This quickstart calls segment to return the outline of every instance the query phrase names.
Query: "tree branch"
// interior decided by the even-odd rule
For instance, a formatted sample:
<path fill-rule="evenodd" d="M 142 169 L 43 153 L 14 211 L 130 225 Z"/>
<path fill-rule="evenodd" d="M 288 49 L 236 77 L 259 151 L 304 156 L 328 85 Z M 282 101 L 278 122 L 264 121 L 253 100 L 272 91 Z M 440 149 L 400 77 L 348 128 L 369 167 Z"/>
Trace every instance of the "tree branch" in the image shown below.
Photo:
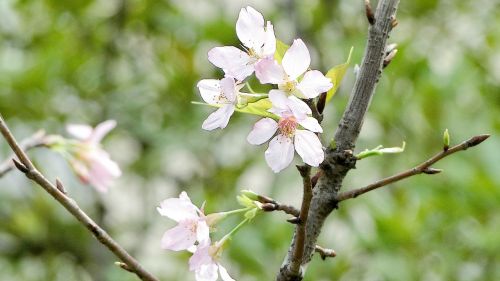
<path fill-rule="evenodd" d="M 158 279 L 148 272 L 124 249 L 115 241 L 80 208 L 75 201 L 63 193 L 53 184 L 42 175 L 34 166 L 19 144 L 17 142 L 0 114 L 0 131 L 20 161 L 13 159 L 16 167 L 30 179 L 35 182 L 45 190 L 82 224 L 90 231 L 97 240 L 107 248 L 125 264 L 128 270 L 136 274 L 141 280 L 152 281 L 157 281 Z M 62 186 L 62 182 L 57 184 Z"/>
<path fill-rule="evenodd" d="M 320 233 L 324 222 L 333 209 L 337 207 L 336 202 L 336 196 L 341 187 L 344 178 L 348 171 L 355 167 L 356 160 L 352 153 L 366 113 L 372 98 L 377 83 L 382 71 L 382 67 L 385 56 L 386 41 L 392 28 L 399 0 L 380 0 L 375 11 L 373 24 L 369 25 L 368 39 L 362 63 L 352 91 L 349 103 L 335 134 L 335 147 L 329 147 L 326 151 L 325 160 L 320 166 L 321 172 L 314 188 L 306 228 L 305 250 L 303 256 L 302 265 L 306 265 L 314 252 L 317 239 Z M 292 275 L 288 269 L 292 259 L 292 252 L 296 239 L 294 235 L 290 248 L 276 279 L 280 281 L 298 281 L 302 280 L 304 272 L 298 276 Z"/>
<path fill-rule="evenodd" d="M 24 139 L 20 144 L 21 150 L 25 151 L 38 147 L 46 146 L 47 145 L 47 141 L 45 133 L 42 129 L 28 138 Z M 17 155 L 13 154 L 12 155 L 8 157 L 5 161 L 0 164 L 0 178 L 7 174 L 9 172 L 15 167 L 12 158 L 17 157 L 15 156 Z"/>
<path fill-rule="evenodd" d="M 437 154 L 432 157 L 426 161 L 413 168 L 392 176 L 383 179 L 361 188 L 356 189 L 344 192 L 338 194 L 336 198 L 337 202 L 340 202 L 348 199 L 355 198 L 360 195 L 406 178 L 423 173 L 430 174 L 434 174 L 440 172 L 440 170 L 430 168 L 430 166 L 444 158 L 448 156 L 457 152 L 466 150 L 479 144 L 488 138 L 491 135 L 485 134 L 481 135 L 475 136 L 466 141 L 465 141 L 460 144 L 444 150 Z"/>
<path fill-rule="evenodd" d="M 299 218 L 298 223 L 295 229 L 295 243 L 293 247 L 293 253 L 289 269 L 291 275 L 299 275 L 300 273 L 301 265 L 304 253 L 305 230 L 307 223 L 307 218 L 309 210 L 312 197 L 312 186 L 310 174 L 311 168 L 308 164 L 297 167 L 303 180 L 303 196 Z"/>

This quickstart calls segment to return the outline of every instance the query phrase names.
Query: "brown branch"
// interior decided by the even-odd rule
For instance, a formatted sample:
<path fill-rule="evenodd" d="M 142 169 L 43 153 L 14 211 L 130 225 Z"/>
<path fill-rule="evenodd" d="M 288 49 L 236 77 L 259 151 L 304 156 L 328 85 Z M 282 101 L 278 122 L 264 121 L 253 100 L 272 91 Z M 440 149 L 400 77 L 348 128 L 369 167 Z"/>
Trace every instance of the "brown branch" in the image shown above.
<path fill-rule="evenodd" d="M 315 247 L 315 252 L 320 254 L 321 259 L 324 260 L 329 257 L 336 257 L 336 252 L 332 249 L 323 248 L 317 245 Z"/>
<path fill-rule="evenodd" d="M 22 150 L 25 151 L 38 147 L 45 146 L 47 143 L 47 139 L 44 130 L 40 130 L 28 138 L 24 139 L 19 145 Z M 0 177 L 2 177 L 9 172 L 15 168 L 14 163 L 11 159 L 17 156 L 16 155 L 15 153 L 10 156 L 3 162 L 0 165 Z"/>
<path fill-rule="evenodd" d="M 295 230 L 295 243 L 293 247 L 293 252 L 290 265 L 289 264 L 288 270 L 290 271 L 289 275 L 299 275 L 300 273 L 301 266 L 304 253 L 305 230 L 307 222 L 307 217 L 309 212 L 310 204 L 312 197 L 312 186 L 310 174 L 311 170 L 310 166 L 305 164 L 301 166 L 296 166 L 303 180 L 303 196 L 299 218 L 298 223 Z"/>
<path fill-rule="evenodd" d="M 369 26 L 367 44 L 362 62 L 352 90 L 349 102 L 335 133 L 335 144 L 327 148 L 325 155 L 325 161 L 320 165 L 321 173 L 314 188 L 306 228 L 305 250 L 302 262 L 303 268 L 309 263 L 314 252 L 317 239 L 321 232 L 325 220 L 336 207 L 336 196 L 342 185 L 343 179 L 350 170 L 355 167 L 356 158 L 349 152 L 353 150 L 378 81 L 381 75 L 387 39 L 394 25 L 392 24 L 400 0 L 379 0 L 374 15 L 374 23 Z M 276 281 L 299 281 L 303 279 L 304 272 L 299 276 L 292 276 L 287 269 L 291 262 L 292 250 L 297 239 L 294 235 L 288 252 L 277 276 Z"/>
<path fill-rule="evenodd" d="M 125 264 L 130 271 L 134 273 L 142 280 L 153 281 L 159 280 L 148 272 L 123 248 L 116 242 L 79 207 L 74 200 L 69 197 L 62 192 L 53 184 L 42 175 L 34 166 L 14 137 L 8 128 L 0 114 L 0 131 L 20 161 L 15 162 L 16 167 L 30 179 L 35 182 L 45 190 L 82 224 L 90 231 L 97 240 L 107 248 Z M 60 188 L 64 189 L 59 181 Z"/>
<path fill-rule="evenodd" d="M 475 136 L 466 141 L 462 142 L 462 143 L 442 151 L 424 162 L 413 168 L 392 176 L 383 179 L 361 188 L 339 193 L 336 198 L 337 202 L 340 202 L 348 199 L 355 198 L 360 195 L 409 177 L 423 173 L 428 174 L 432 174 L 439 173 L 441 170 L 430 168 L 433 164 L 448 156 L 457 152 L 466 150 L 479 144 L 488 138 L 491 135 L 486 134 Z"/>

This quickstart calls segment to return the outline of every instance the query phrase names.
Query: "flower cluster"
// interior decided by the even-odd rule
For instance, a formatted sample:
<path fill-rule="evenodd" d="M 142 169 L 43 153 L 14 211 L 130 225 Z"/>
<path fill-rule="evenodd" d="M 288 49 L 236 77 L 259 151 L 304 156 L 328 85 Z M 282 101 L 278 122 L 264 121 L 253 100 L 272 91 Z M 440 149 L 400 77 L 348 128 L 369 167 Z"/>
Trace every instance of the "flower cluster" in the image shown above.
<path fill-rule="evenodd" d="M 121 171 L 117 163 L 112 160 L 107 152 L 102 149 L 100 142 L 116 125 L 116 121 L 112 120 L 108 120 L 99 124 L 94 128 L 85 124 L 68 124 L 66 130 L 76 139 L 68 139 L 58 136 L 54 136 L 49 147 L 59 152 L 67 159 L 75 173 L 83 183 L 92 185 L 100 192 L 107 192 L 108 188 L 117 177 L 121 176 Z"/>
<path fill-rule="evenodd" d="M 189 270 L 195 272 L 196 281 L 214 281 L 218 279 L 219 275 L 225 281 L 235 281 L 229 275 L 227 271 L 219 262 L 225 244 L 240 227 L 249 220 L 247 213 L 255 215 L 256 205 L 231 211 L 205 215 L 203 210 L 194 205 L 191 201 L 186 192 L 182 191 L 178 198 L 170 198 L 163 201 L 157 209 L 160 215 L 167 217 L 177 222 L 176 226 L 166 231 L 163 236 L 161 242 L 162 249 L 177 251 L 187 250 L 193 254 L 189 260 Z M 217 242 L 211 242 L 210 235 L 210 227 L 212 227 L 220 220 L 231 214 L 241 213 L 245 211 L 245 220 L 229 233 Z"/>
<path fill-rule="evenodd" d="M 290 47 L 281 55 L 277 50 L 277 44 L 285 45 L 276 39 L 273 26 L 270 21 L 266 22 L 261 14 L 251 7 L 241 9 L 236 25 L 236 33 L 242 44 L 243 51 L 233 46 L 215 47 L 208 52 L 208 58 L 210 62 L 224 71 L 225 76 L 222 80 L 210 79 L 202 79 L 197 85 L 202 98 L 208 104 L 219 108 L 203 122 L 202 129 L 209 130 L 226 127 L 232 114 L 236 111 L 246 112 L 263 116 L 253 127 L 247 138 L 250 144 L 259 145 L 271 140 L 265 154 L 266 162 L 274 172 L 279 172 L 291 164 L 296 150 L 306 164 L 316 167 L 324 160 L 323 147 L 317 134 L 322 132 L 322 128 L 316 119 L 312 117 L 311 107 L 303 101 L 313 99 L 334 87 L 330 79 L 317 70 L 310 70 L 311 57 L 307 47 L 301 39 L 295 39 Z M 269 84 L 277 86 L 265 94 L 255 94 L 248 85 L 249 93 L 240 92 L 245 85 L 245 80 L 254 73 L 261 84 Z M 257 104 L 259 104 L 259 110 L 255 110 Z"/>

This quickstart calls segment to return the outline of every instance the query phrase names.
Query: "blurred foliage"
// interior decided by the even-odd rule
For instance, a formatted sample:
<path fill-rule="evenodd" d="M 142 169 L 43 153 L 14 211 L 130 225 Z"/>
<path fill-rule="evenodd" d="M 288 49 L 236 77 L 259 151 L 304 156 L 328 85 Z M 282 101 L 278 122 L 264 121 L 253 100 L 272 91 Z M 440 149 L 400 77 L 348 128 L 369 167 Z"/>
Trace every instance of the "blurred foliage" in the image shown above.
<path fill-rule="evenodd" d="M 347 59 L 350 47 L 354 46 L 351 66 L 360 62 L 365 45 L 367 26 L 362 1 L 263 1 L 195 1 L 85 0 L 65 1 L 2 0 L 0 4 L 0 110 L 18 138 L 26 137 L 41 127 L 51 133 L 63 133 L 64 124 L 71 122 L 95 124 L 105 119 L 116 119 L 119 125 L 105 141 L 105 146 L 126 172 L 107 195 L 96 194 L 92 188 L 80 185 L 60 157 L 42 149 L 30 153 L 49 178 L 60 177 L 68 186 L 68 192 L 121 243 L 149 269 L 163 280 L 194 280 L 187 266 L 188 254 L 165 252 L 158 247 L 161 236 L 173 223 L 158 215 L 155 209 L 159 202 L 185 189 L 200 206 L 205 199 L 207 212 L 237 208 L 234 197 L 240 189 L 248 188 L 293 204 L 300 203 L 300 177 L 292 167 L 275 176 L 265 164 L 263 154 L 265 147 L 251 147 L 244 141 L 256 117 L 236 115 L 225 130 L 208 133 L 201 130 L 201 123 L 212 109 L 189 104 L 200 100 L 195 85 L 200 78 L 221 77 L 222 73 L 207 61 L 206 52 L 214 46 L 238 44 L 234 26 L 240 7 L 251 4 L 273 22 L 278 37 L 286 43 L 299 36 L 305 40 L 312 52 L 312 66 L 324 72 Z M 500 6 L 498 1 L 483 0 L 473 1 L 401 1 L 398 17 L 399 24 L 389 40 L 399 45 L 399 52 L 382 76 L 357 146 L 358 152 L 381 144 L 388 147 L 408 142 L 403 154 L 374 157 L 360 161 L 346 180 L 344 189 L 363 185 L 416 164 L 441 149 L 443 129 L 449 128 L 452 144 L 479 133 L 492 133 L 492 137 L 481 146 L 448 158 L 436 165 L 446 171 L 436 176 L 418 176 L 344 203 L 329 219 L 320 238 L 320 245 L 336 249 L 338 257 L 325 261 L 315 257 L 308 269 L 307 280 L 500 280 L 500 160 L 498 135 L 500 128 Z M 77 223 L 43 192 L 15 172 L 0 180 L 0 280 L 135 280 L 134 276 L 113 265 L 115 258 L 108 253 Z M 282 214 L 266 214 L 255 219 L 251 225 L 242 229 L 223 256 L 223 262 L 238 280 L 272 280 L 286 252 L 293 230 Z M 348 99 L 354 76 L 351 67 L 337 94 L 326 108 L 324 141 L 330 140 Z M 220 237 L 238 221 L 230 220 L 219 225 Z M 0 156 L 4 159 L 8 153 L 7 145 L 1 141 Z"/>

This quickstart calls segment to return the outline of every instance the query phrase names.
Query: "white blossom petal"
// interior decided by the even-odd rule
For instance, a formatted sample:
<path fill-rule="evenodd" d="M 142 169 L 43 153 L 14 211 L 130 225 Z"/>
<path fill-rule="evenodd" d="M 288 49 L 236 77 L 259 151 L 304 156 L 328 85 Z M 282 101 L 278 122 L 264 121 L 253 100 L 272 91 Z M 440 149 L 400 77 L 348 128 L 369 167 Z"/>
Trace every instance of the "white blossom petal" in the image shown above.
<path fill-rule="evenodd" d="M 277 173 L 285 168 L 289 166 L 293 159 L 294 155 L 294 148 L 292 140 L 289 137 L 279 134 L 270 141 L 268 149 L 265 152 L 265 158 L 267 163 L 275 173 Z"/>
<path fill-rule="evenodd" d="M 274 30 L 274 28 L 270 21 L 267 21 L 265 37 L 265 41 L 262 50 L 262 55 L 267 58 L 273 58 L 276 50 L 276 40 Z"/>
<path fill-rule="evenodd" d="M 247 141 L 251 144 L 255 145 L 259 145 L 265 142 L 271 138 L 274 134 L 276 131 L 278 127 L 278 123 L 274 120 L 270 118 L 264 118 L 255 123 L 252 130 L 247 137 Z"/>
<path fill-rule="evenodd" d="M 221 78 L 220 85 L 222 92 L 229 102 L 233 103 L 235 102 L 237 97 L 236 90 L 236 85 L 233 77 L 226 77 L 222 79 Z"/>
<path fill-rule="evenodd" d="M 216 281 L 218 278 L 218 271 L 217 273 L 218 266 L 214 263 L 210 263 L 208 264 L 204 264 L 199 267 L 195 272 L 195 277 L 196 281 Z"/>
<path fill-rule="evenodd" d="M 305 130 L 296 130 L 295 135 L 294 141 L 295 145 L 295 149 L 305 163 L 309 164 L 310 166 L 317 167 L 323 162 L 324 158 L 324 152 L 322 148 L 322 145 L 318 137 L 312 132 Z"/>
<path fill-rule="evenodd" d="M 203 218 L 198 221 L 196 229 L 196 240 L 203 244 L 210 240 L 209 233 L 209 227 L 204 218 Z"/>
<path fill-rule="evenodd" d="M 257 11 L 248 5 L 246 8 L 241 8 L 239 15 L 236 25 L 236 29 L 237 35 L 240 40 L 246 47 L 251 48 L 255 50 L 259 50 L 263 45 L 266 38 L 266 34 L 264 28 L 264 19 L 262 15 Z"/>
<path fill-rule="evenodd" d="M 160 203 L 160 205 L 157 209 L 160 215 L 165 216 L 177 222 L 185 220 L 197 220 L 199 217 L 198 213 L 199 209 L 189 200 L 189 196 L 186 201 L 185 197 L 184 198 L 171 198 L 167 199 Z"/>
<path fill-rule="evenodd" d="M 269 93 L 269 98 L 271 102 L 273 107 L 283 110 L 287 110 L 289 107 L 289 102 L 287 96 L 284 91 L 278 90 L 271 90 Z"/>
<path fill-rule="evenodd" d="M 90 126 L 85 124 L 69 124 L 65 127 L 69 134 L 70 134 L 74 137 L 80 140 L 85 140 L 89 139 L 94 129 Z"/>
<path fill-rule="evenodd" d="M 221 278 L 224 281 L 235 281 L 234 279 L 230 277 L 225 267 L 224 267 L 220 264 L 218 264 L 218 266 Z"/>
<path fill-rule="evenodd" d="M 285 77 L 285 73 L 281 65 L 280 65 L 272 58 L 263 59 L 258 61 L 255 65 L 255 72 L 257 77 L 262 84 L 280 84 L 284 82 Z"/>
<path fill-rule="evenodd" d="M 304 42 L 300 39 L 296 39 L 291 46 L 285 53 L 282 62 L 283 67 L 287 75 L 289 75 L 290 79 L 294 80 L 306 71 L 310 65 L 310 55 L 308 50 Z"/>
<path fill-rule="evenodd" d="M 217 128 L 221 128 L 222 129 L 226 127 L 232 114 L 234 113 L 235 107 L 233 104 L 226 104 L 220 108 L 216 111 L 209 115 L 207 119 L 203 122 L 202 127 L 205 130 L 213 130 Z"/>
<path fill-rule="evenodd" d="M 219 98 L 221 93 L 220 80 L 212 79 L 203 79 L 198 82 L 197 86 L 200 92 L 202 98 L 206 103 L 211 104 L 218 104 L 219 102 Z"/>
<path fill-rule="evenodd" d="M 294 96 L 290 96 L 289 95 L 287 104 L 289 109 L 297 119 L 298 120 L 302 120 L 306 118 L 308 114 L 311 114 L 312 112 L 310 108 L 305 102 Z"/>
<path fill-rule="evenodd" d="M 238 81 L 242 81 L 253 73 L 255 67 L 251 63 L 251 59 L 247 53 L 242 51 L 235 47 L 231 46 L 226 46 L 222 47 L 216 47 L 211 49 L 208 53 L 208 58 L 211 63 L 220 68 L 222 68 L 226 75 L 236 78 Z"/>
<path fill-rule="evenodd" d="M 309 116 L 302 120 L 299 120 L 298 122 L 299 124 L 306 129 L 313 132 L 321 133 L 323 132 L 322 128 L 318 122 L 314 117 L 309 117 Z"/>
<path fill-rule="evenodd" d="M 121 171 L 117 163 L 112 160 L 107 152 L 103 150 L 98 147 L 96 147 L 87 155 L 89 163 L 88 183 L 95 187 L 98 191 L 103 192 L 107 192 L 108 188 L 112 184 L 113 180 L 121 175 Z"/>
<path fill-rule="evenodd" d="M 305 73 L 304 77 L 301 81 L 297 86 L 298 90 L 302 93 L 302 98 L 308 98 L 308 99 L 317 97 L 320 94 L 326 92 L 331 89 L 333 85 L 330 78 L 325 77 L 320 71 L 316 70 L 312 70 Z"/>
<path fill-rule="evenodd" d="M 93 131 L 88 141 L 91 143 L 96 144 L 100 143 L 104 136 L 109 133 L 112 129 L 116 127 L 116 123 L 117 124 L 115 120 L 107 120 L 97 125 Z"/>
<path fill-rule="evenodd" d="M 161 247 L 167 250 L 178 251 L 185 250 L 193 246 L 197 238 L 195 233 L 192 230 L 193 227 L 195 227 L 195 221 L 181 221 L 178 225 L 172 228 L 165 232 L 161 240 Z"/>

